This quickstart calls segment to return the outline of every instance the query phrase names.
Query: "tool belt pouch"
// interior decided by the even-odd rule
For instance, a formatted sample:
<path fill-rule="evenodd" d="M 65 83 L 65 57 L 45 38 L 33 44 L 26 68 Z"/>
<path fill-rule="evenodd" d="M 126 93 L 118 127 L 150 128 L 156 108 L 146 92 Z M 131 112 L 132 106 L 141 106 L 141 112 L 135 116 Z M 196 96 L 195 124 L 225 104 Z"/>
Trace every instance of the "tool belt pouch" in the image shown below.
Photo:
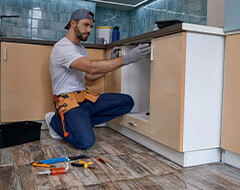
<path fill-rule="evenodd" d="M 71 109 L 78 107 L 79 105 L 77 101 L 73 95 L 72 94 L 68 94 L 68 97 L 67 98 L 61 97 L 59 97 L 60 102 L 56 104 L 56 106 L 57 110 L 60 106 L 62 106 L 59 110 L 59 112 L 61 112 L 65 113 Z"/>
<path fill-rule="evenodd" d="M 89 92 L 91 91 L 85 90 L 84 91 L 72 92 L 59 97 L 60 103 L 59 101 L 56 105 L 57 110 L 60 106 L 62 106 L 59 110 L 59 112 L 61 112 L 65 113 L 71 109 L 78 107 L 80 105 L 77 103 L 80 103 L 84 101 L 86 99 L 94 103 L 95 103 L 98 98 L 100 94 L 96 94 Z"/>
<path fill-rule="evenodd" d="M 91 91 L 86 90 L 84 91 L 82 91 L 82 93 L 85 98 L 86 99 L 94 103 L 95 103 L 98 98 L 100 94 L 96 94 L 89 92 Z"/>

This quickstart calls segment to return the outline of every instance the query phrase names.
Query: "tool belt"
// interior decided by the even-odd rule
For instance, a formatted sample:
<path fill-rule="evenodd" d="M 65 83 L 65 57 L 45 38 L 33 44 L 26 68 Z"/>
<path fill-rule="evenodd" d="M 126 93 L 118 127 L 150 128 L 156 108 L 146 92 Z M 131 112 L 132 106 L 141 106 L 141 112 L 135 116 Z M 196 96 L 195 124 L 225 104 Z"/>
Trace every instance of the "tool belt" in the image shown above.
<path fill-rule="evenodd" d="M 95 94 L 86 89 L 87 90 L 79 91 L 74 91 L 69 93 L 58 95 L 60 96 L 53 95 L 54 103 L 56 110 L 56 114 L 58 114 L 60 115 L 64 133 L 64 137 L 66 137 L 69 135 L 66 130 L 64 116 L 63 114 L 70 110 L 74 108 L 79 107 L 79 103 L 83 102 L 86 99 L 94 103 L 96 102 L 100 94 Z"/>
<path fill-rule="evenodd" d="M 56 109 L 64 113 L 65 113 L 71 109 L 78 107 L 80 105 L 77 103 L 80 103 L 84 101 L 86 99 L 94 103 L 95 103 L 98 98 L 100 94 L 95 94 L 91 92 L 88 90 L 85 90 L 81 91 L 76 91 L 65 94 L 62 94 L 58 96 L 59 102 L 55 102 Z"/>

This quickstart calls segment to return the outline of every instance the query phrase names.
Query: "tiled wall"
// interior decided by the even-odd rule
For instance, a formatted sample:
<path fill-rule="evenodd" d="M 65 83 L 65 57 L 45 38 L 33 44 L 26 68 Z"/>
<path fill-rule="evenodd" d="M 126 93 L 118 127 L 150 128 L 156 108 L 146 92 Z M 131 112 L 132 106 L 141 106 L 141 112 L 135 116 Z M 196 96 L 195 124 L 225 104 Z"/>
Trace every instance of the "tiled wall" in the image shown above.
<path fill-rule="evenodd" d="M 120 39 L 124 39 L 129 37 L 130 16 L 130 12 L 128 11 L 112 9 L 97 7 L 96 10 L 96 26 L 111 26 L 113 30 L 114 25 L 115 26 L 119 26 L 120 28 Z"/>
<path fill-rule="evenodd" d="M 122 39 L 140 34 L 151 31 L 156 29 L 155 21 L 170 20 L 176 19 L 188 23 L 192 23 L 197 24 L 206 25 L 207 15 L 207 0 L 154 0 L 138 8 L 134 9 L 130 11 L 122 11 L 97 7 L 96 12 L 96 26 L 120 26 L 120 39 Z"/>
<path fill-rule="evenodd" d="M 4 37 L 27 38 L 33 39 L 50 40 L 58 40 L 65 36 L 67 32 L 64 28 L 69 21 L 71 13 L 75 10 L 81 8 L 85 8 L 95 13 L 96 6 L 95 2 L 76 0 L 0 0 L 0 15 L 19 15 L 19 18 L 5 18 L 2 23 L 3 27 L 3 33 Z M 90 36 L 87 42 L 94 43 L 95 35 L 95 29 Z"/>
<path fill-rule="evenodd" d="M 177 19 L 185 22 L 206 25 L 207 5 L 207 0 L 154 0 L 142 6 L 131 11 L 127 11 L 103 8 L 97 7 L 95 2 L 79 0 L 0 0 L 0 15 L 7 15 L 16 14 L 20 16 L 19 18 L 8 18 L 3 20 L 3 33 L 5 37 L 25 38 L 47 40 L 58 40 L 66 34 L 67 30 L 63 29 L 66 24 L 69 20 L 71 13 L 78 8 L 85 8 L 95 13 L 95 17 L 96 21 L 94 26 L 120 26 L 120 39 L 124 39 L 128 37 L 133 36 L 156 29 L 155 21 Z M 90 43 L 95 43 L 95 28 L 94 28 L 87 42 Z"/>
<path fill-rule="evenodd" d="M 151 31 L 156 29 L 155 21 L 170 20 L 175 20 L 175 19 L 183 21 L 187 23 L 192 23 L 197 24 L 206 25 L 207 15 L 207 0 L 154 0 L 138 8 L 131 11 L 130 16 L 131 23 L 129 27 L 130 28 L 130 32 L 129 36 L 135 36 L 135 35 Z"/>

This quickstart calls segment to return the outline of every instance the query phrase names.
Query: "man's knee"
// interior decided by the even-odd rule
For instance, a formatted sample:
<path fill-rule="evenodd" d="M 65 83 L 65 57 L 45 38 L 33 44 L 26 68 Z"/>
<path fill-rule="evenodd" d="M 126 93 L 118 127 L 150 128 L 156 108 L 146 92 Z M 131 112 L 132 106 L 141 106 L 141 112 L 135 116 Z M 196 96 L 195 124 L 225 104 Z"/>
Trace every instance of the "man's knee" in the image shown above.
<path fill-rule="evenodd" d="M 134 101 L 132 97 L 130 95 L 124 94 L 124 98 L 122 99 L 124 102 L 125 107 L 126 105 L 126 113 L 130 112 L 132 109 L 134 105 Z"/>
<path fill-rule="evenodd" d="M 73 142 L 74 143 L 69 143 L 76 148 L 81 150 L 90 148 L 92 146 L 95 144 L 95 134 L 93 133 L 94 134 L 90 134 L 82 136 L 82 135 L 74 137 Z"/>

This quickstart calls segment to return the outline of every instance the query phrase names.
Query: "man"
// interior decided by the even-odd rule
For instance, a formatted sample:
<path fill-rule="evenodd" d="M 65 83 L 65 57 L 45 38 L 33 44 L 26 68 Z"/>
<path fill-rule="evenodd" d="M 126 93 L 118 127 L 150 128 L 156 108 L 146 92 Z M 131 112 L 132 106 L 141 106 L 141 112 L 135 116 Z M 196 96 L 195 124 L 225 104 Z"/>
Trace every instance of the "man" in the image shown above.
<path fill-rule="evenodd" d="M 100 124 L 127 113 L 130 112 L 134 104 L 133 100 L 128 94 L 108 93 L 97 95 L 90 93 L 85 86 L 85 79 L 93 82 L 107 73 L 125 65 L 136 62 L 144 57 L 150 52 L 150 48 L 148 44 L 141 44 L 132 50 L 126 55 L 118 57 L 118 48 L 115 48 L 111 55 L 112 60 L 93 61 L 88 59 L 88 55 L 86 50 L 80 42 L 88 40 L 94 21 L 94 13 L 84 9 L 79 9 L 72 13 L 70 21 L 65 27 L 68 31 L 65 37 L 54 45 L 50 58 L 50 71 L 52 79 L 52 87 L 57 110 L 56 114 L 53 112 L 47 113 L 45 117 L 51 136 L 56 139 L 63 138 L 74 147 L 78 149 L 86 149 L 92 146 L 95 142 L 95 135 L 92 127 L 95 125 Z"/>

